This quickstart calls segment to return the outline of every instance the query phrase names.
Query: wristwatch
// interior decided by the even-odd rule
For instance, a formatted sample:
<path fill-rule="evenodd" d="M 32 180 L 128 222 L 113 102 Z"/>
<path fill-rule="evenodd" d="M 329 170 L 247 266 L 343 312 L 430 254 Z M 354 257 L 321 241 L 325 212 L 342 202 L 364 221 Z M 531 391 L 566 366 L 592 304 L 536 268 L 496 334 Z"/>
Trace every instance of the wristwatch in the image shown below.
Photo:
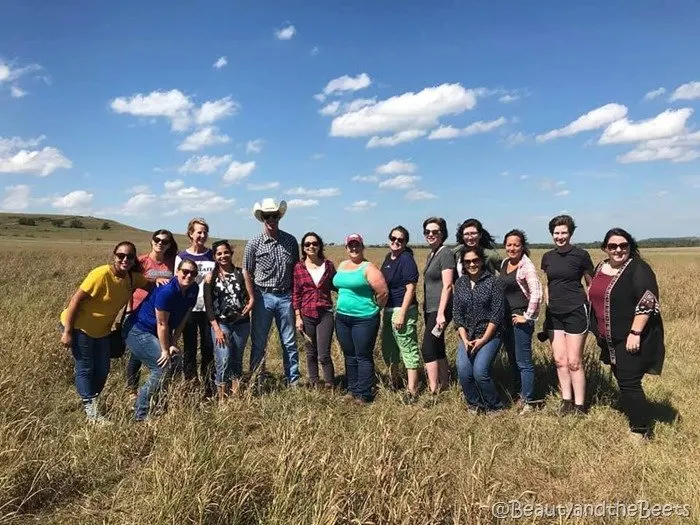
<path fill-rule="evenodd" d="M 641 336 L 642 332 L 640 331 L 635 330 L 631 329 L 629 333 L 632 335 L 639 336 Z"/>

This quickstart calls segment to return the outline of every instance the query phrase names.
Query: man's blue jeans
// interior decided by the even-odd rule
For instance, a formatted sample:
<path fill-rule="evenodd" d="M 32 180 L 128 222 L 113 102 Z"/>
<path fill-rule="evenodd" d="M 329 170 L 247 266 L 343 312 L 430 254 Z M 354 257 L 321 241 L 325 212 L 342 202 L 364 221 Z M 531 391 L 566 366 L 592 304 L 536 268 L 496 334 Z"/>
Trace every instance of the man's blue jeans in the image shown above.
<path fill-rule="evenodd" d="M 216 344 L 216 337 L 213 329 L 211 329 L 214 348 L 215 370 L 215 384 L 218 386 L 225 386 L 230 384 L 233 379 L 239 379 L 242 375 L 243 354 L 250 331 L 250 322 L 245 322 L 234 324 L 228 324 L 220 321 L 219 325 L 226 338 L 226 344 L 220 346 Z"/>
<path fill-rule="evenodd" d="M 534 396 L 535 371 L 532 357 L 532 338 L 534 330 L 534 323 L 530 322 L 514 325 L 507 319 L 503 341 L 506 349 L 511 366 L 516 389 L 519 393 L 523 402 L 533 402 Z"/>
<path fill-rule="evenodd" d="M 503 408 L 503 403 L 491 376 L 492 367 L 501 344 L 500 338 L 496 337 L 490 340 L 473 355 L 468 355 L 461 340 L 458 345 L 456 365 L 459 379 L 465 399 L 471 407 L 489 410 L 497 410 Z"/>
<path fill-rule="evenodd" d="M 75 387 L 82 400 L 88 400 L 97 397 L 102 391 L 105 385 L 110 368 L 110 347 L 109 336 L 97 338 L 91 337 L 81 330 L 74 329 L 72 333 L 72 342 L 71 349 L 75 364 Z"/>
<path fill-rule="evenodd" d="M 336 313 L 336 336 L 344 354 L 347 385 L 348 392 L 366 401 L 371 401 L 373 397 L 373 390 L 375 375 L 374 359 L 373 354 L 380 323 L 380 314 L 365 318 L 354 317 Z"/>
<path fill-rule="evenodd" d="M 135 419 L 142 422 L 148 415 L 151 402 L 158 403 L 161 391 L 165 389 L 170 378 L 169 367 L 173 364 L 171 360 L 165 367 L 158 366 L 157 362 L 161 354 L 161 347 L 157 336 L 134 325 L 127 320 L 124 325 L 123 332 L 125 336 L 126 343 L 136 358 L 149 369 L 150 373 L 145 383 L 139 388 L 135 405 Z"/>
<path fill-rule="evenodd" d="M 299 356 L 296 344 L 295 329 L 295 316 L 291 301 L 291 294 L 265 293 L 256 288 L 251 330 L 251 340 L 252 346 L 251 350 L 250 365 L 251 372 L 256 371 L 264 362 L 270 328 L 274 319 L 281 340 L 284 370 L 287 381 L 290 385 L 300 380 L 299 361 Z"/>

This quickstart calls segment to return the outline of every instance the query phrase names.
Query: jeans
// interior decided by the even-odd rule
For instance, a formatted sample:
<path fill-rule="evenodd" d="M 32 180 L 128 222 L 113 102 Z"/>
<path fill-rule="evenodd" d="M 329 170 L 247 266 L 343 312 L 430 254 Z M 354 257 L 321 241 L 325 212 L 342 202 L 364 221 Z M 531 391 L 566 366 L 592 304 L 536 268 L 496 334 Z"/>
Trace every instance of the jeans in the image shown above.
<path fill-rule="evenodd" d="M 183 334 L 183 366 L 184 378 L 187 380 L 192 380 L 197 378 L 197 335 L 199 331 L 201 347 L 200 374 L 200 378 L 207 391 L 212 391 L 213 375 L 213 346 L 211 336 L 210 324 L 204 311 L 195 312 L 193 311 L 184 327 Z"/>
<path fill-rule="evenodd" d="M 373 353 L 380 322 L 380 314 L 367 318 L 359 318 L 336 313 L 336 335 L 345 357 L 345 366 L 348 392 L 366 401 L 371 401 L 373 397 L 373 389 L 375 377 L 375 370 Z"/>
<path fill-rule="evenodd" d="M 291 301 L 291 294 L 263 293 L 256 287 L 251 330 L 251 339 L 252 345 L 251 349 L 250 366 L 251 372 L 256 371 L 264 362 L 267 343 L 272 320 L 274 319 L 281 340 L 283 361 L 285 376 L 288 384 L 293 384 L 300 380 L 299 358 L 295 335 L 295 316 Z"/>
<path fill-rule="evenodd" d="M 157 362 L 161 354 L 161 349 L 158 337 L 150 332 L 145 331 L 127 321 L 124 326 L 123 332 L 126 336 L 126 343 L 136 358 L 149 369 L 150 373 L 145 383 L 139 388 L 135 405 L 135 419 L 142 422 L 148 415 L 151 402 L 157 403 L 161 393 L 166 388 L 168 380 L 172 374 L 168 373 L 170 367 L 174 365 L 172 361 L 164 367 L 159 366 Z"/>
<path fill-rule="evenodd" d="M 83 401 L 95 398 L 101 393 L 105 385 L 110 368 L 110 347 L 109 336 L 94 338 L 77 329 L 73 329 L 71 350 L 74 358 L 75 366 L 75 384 L 77 392 Z"/>
<path fill-rule="evenodd" d="M 507 319 L 505 328 L 504 339 L 504 345 L 506 349 L 511 366 L 516 389 L 519 393 L 522 401 L 527 402 L 533 401 L 534 395 L 534 389 L 535 371 L 532 356 L 532 338 L 534 330 L 534 322 L 527 322 L 522 324 L 512 325 L 511 319 Z"/>
<path fill-rule="evenodd" d="M 215 382 L 216 386 L 225 386 L 230 384 L 233 379 L 239 379 L 242 375 L 243 354 L 250 331 L 250 322 L 243 322 L 235 324 L 228 324 L 219 320 L 219 325 L 226 338 L 226 344 L 220 346 L 216 344 L 214 330 L 210 329 L 214 348 L 215 372 Z"/>
<path fill-rule="evenodd" d="M 139 385 L 140 375 L 141 361 L 135 357 L 134 353 L 130 350 L 130 354 L 129 359 L 127 363 L 126 370 L 126 378 L 127 386 L 130 391 L 136 391 Z"/>
<path fill-rule="evenodd" d="M 315 383 L 319 382 L 319 362 L 321 366 L 323 377 L 323 381 L 327 383 L 333 383 L 334 379 L 334 367 L 331 355 L 331 343 L 333 335 L 334 325 L 334 319 L 333 312 L 330 311 L 320 312 L 318 318 L 303 317 L 304 331 L 309 337 L 311 341 L 306 341 L 305 347 L 307 368 L 310 382 Z"/>
<path fill-rule="evenodd" d="M 468 355 L 461 340 L 458 345 L 456 365 L 459 379 L 465 399 L 470 406 L 487 410 L 497 410 L 504 407 L 500 396 L 491 377 L 491 370 L 501 344 L 500 337 L 494 337 L 478 350 L 475 355 Z"/>

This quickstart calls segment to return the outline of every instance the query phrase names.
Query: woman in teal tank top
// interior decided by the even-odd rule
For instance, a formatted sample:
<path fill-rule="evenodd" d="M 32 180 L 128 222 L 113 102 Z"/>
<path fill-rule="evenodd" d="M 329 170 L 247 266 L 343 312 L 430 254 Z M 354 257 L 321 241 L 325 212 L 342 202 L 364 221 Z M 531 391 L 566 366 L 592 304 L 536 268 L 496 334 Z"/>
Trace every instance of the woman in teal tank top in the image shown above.
<path fill-rule="evenodd" d="M 362 237 L 358 234 L 351 234 L 345 239 L 346 248 L 349 258 L 340 264 L 333 279 L 333 284 L 338 290 L 338 297 L 336 307 L 336 335 L 344 354 L 347 385 L 347 392 L 345 399 L 361 405 L 372 401 L 375 375 L 373 353 L 380 322 L 380 311 L 386 303 L 388 296 L 388 289 L 382 273 L 376 266 L 364 258 L 364 245 Z"/>

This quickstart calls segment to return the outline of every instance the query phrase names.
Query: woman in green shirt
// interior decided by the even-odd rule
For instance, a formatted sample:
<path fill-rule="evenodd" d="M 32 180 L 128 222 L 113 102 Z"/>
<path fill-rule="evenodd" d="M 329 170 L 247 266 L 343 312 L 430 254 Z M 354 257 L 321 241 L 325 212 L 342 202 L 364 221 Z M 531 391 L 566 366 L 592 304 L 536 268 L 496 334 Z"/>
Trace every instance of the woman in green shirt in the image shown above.
<path fill-rule="evenodd" d="M 338 290 L 335 321 L 337 338 L 344 354 L 347 385 L 347 393 L 343 398 L 361 405 L 372 401 L 375 374 L 373 352 L 380 324 L 380 310 L 385 306 L 388 296 L 388 289 L 381 271 L 373 264 L 365 259 L 363 238 L 358 234 L 351 234 L 346 237 L 345 244 L 349 259 L 341 262 L 333 279 L 333 284 Z"/>

